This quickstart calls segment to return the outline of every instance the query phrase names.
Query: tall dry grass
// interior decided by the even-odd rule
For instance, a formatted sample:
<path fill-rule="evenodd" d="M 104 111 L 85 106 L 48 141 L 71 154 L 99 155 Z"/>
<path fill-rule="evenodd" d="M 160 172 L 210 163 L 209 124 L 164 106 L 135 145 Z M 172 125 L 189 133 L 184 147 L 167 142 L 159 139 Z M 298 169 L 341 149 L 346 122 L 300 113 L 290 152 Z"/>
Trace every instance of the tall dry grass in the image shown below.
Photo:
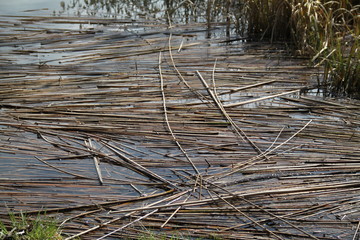
<path fill-rule="evenodd" d="M 353 5 L 351 1 L 346 0 L 338 1 L 298 1 L 292 0 L 292 13 L 291 17 L 292 27 L 292 36 L 297 48 L 305 54 L 310 54 L 313 56 L 312 60 L 315 65 L 324 65 L 323 83 L 330 94 L 336 96 L 348 96 L 356 98 L 360 98 L 360 65 L 359 38 L 360 28 L 359 5 Z"/>
<path fill-rule="evenodd" d="M 354 4 L 358 1 L 342 0 L 333 1 L 319 0 L 244 0 L 240 12 L 245 21 L 243 32 L 246 32 L 250 38 L 278 40 L 291 40 L 295 46 L 302 54 L 312 56 L 312 62 L 317 66 L 321 65 L 324 66 L 323 79 L 323 84 L 327 89 L 329 94 L 335 96 L 347 96 L 356 98 L 360 98 L 360 61 L 359 44 L 360 22 L 359 10 L 360 6 Z"/>

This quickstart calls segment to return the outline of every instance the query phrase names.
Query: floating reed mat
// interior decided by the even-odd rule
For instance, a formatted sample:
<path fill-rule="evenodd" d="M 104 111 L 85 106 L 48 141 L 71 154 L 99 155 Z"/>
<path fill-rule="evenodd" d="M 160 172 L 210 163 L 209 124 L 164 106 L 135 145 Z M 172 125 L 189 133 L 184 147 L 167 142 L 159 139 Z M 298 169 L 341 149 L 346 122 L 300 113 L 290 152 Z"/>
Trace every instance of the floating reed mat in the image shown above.
<path fill-rule="evenodd" d="M 307 67 L 307 61 L 290 56 L 282 46 L 243 42 L 238 39 L 226 39 L 222 24 L 206 31 L 206 25 L 181 25 L 168 29 L 166 25 L 144 22 L 118 20 L 104 24 L 105 19 L 41 17 L 9 17 L 1 16 L 0 119 L 0 179 L 1 219 L 5 222 L 9 211 L 31 215 L 45 214 L 55 216 L 61 226 L 64 239 L 116 239 L 137 238 L 145 234 L 173 237 L 233 239 L 359 239 L 360 199 L 360 103 L 354 100 L 323 99 L 321 90 L 313 89 L 319 70 Z M 80 29 L 79 25 L 90 21 L 91 29 Z M 209 30 L 213 38 L 207 38 Z"/>

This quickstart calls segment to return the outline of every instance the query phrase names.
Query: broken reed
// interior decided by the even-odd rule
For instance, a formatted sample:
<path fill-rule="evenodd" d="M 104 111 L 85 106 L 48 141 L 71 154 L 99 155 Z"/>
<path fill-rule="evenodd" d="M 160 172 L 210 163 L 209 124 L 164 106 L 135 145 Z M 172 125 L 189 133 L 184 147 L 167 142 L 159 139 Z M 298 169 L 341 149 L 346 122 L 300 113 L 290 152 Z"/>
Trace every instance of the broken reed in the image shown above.
<path fill-rule="evenodd" d="M 331 1 L 319 0 L 246 0 L 242 2 L 240 10 L 247 24 L 243 24 L 241 32 L 246 32 L 251 39 L 291 40 L 294 44 L 299 53 L 307 55 L 313 56 L 312 61 L 316 67 L 320 65 L 324 66 L 323 82 L 322 83 L 331 96 L 347 96 L 360 99 L 360 61 L 359 44 L 360 24 L 359 9 L 360 5 L 355 5 L 356 1 L 344 0 Z"/>

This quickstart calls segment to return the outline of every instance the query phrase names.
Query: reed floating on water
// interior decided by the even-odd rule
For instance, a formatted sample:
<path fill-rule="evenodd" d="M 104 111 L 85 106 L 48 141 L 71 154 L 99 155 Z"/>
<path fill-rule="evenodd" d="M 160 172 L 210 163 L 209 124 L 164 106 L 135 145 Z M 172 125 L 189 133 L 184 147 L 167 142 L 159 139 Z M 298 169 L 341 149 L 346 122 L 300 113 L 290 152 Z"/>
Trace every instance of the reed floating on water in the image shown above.
<path fill-rule="evenodd" d="M 41 18 L 3 16 L 1 35 L 8 37 L 2 42 L 0 80 L 0 157 L 1 167 L 0 180 L 1 218 L 6 219 L 8 214 L 5 205 L 19 214 L 24 211 L 29 215 L 47 214 L 57 217 L 61 222 L 63 238 L 99 239 L 109 236 L 116 238 L 136 238 L 143 229 L 151 229 L 154 233 L 206 238 L 214 236 L 225 239 L 322 239 L 350 239 L 357 236 L 359 196 L 360 141 L 359 122 L 360 105 L 358 101 L 325 99 L 313 93 L 302 95 L 302 89 L 316 81 L 317 69 L 307 67 L 306 61 L 286 55 L 282 45 L 265 45 L 255 42 L 226 44 L 226 34 L 219 38 L 207 39 L 203 30 L 207 24 L 194 24 L 191 37 L 187 34 L 188 25 L 175 26 L 169 31 L 166 24 L 159 24 L 133 35 L 145 23 L 134 21 L 127 32 L 121 31 L 124 23 L 119 20 L 104 26 L 102 19 L 91 18 L 93 22 L 99 22 L 91 32 L 74 30 L 79 22 L 88 22 L 90 18 L 80 19 L 51 17 Z M 58 32 L 45 30 L 44 23 L 51 23 L 64 30 Z M 226 30 L 226 26 L 219 24 L 217 31 Z M 8 23 L 15 20 L 22 23 L 8 26 Z M 69 30 L 63 29 L 66 22 Z"/>

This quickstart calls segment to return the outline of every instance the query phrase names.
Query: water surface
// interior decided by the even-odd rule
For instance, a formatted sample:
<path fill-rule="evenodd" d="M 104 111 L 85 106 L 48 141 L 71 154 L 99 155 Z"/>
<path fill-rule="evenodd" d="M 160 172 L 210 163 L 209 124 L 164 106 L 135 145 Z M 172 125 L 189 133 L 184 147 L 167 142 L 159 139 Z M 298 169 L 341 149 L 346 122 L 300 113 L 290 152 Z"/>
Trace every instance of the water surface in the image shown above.
<path fill-rule="evenodd" d="M 191 1 L 169 0 L 125 0 L 113 1 L 107 0 L 103 1 L 95 0 L 90 1 L 84 0 L 36 0 L 32 1 L 22 0 L 8 1 L 4 0 L 0 0 L 0 14 L 5 14 L 16 15 L 20 14 L 37 15 L 70 16 L 93 16 L 109 18 L 133 19 L 164 20 L 175 23 L 206 22 L 223 22 L 228 20 L 227 16 L 229 12 L 229 7 L 221 1 Z M 237 8 L 236 3 L 232 7 Z"/>
<path fill-rule="evenodd" d="M 43 14 L 49 14 L 55 11 L 56 12 L 61 11 L 63 8 L 60 6 L 68 4 L 72 1 L 70 0 L 61 1 L 43 0 L 34 0 L 30 1 L 26 0 L 16 0 L 10 1 L 4 0 L 0 0 L 0 14 L 4 15 L 5 14 L 9 14 L 13 15 L 18 14 L 30 14 L 34 15 Z"/>

